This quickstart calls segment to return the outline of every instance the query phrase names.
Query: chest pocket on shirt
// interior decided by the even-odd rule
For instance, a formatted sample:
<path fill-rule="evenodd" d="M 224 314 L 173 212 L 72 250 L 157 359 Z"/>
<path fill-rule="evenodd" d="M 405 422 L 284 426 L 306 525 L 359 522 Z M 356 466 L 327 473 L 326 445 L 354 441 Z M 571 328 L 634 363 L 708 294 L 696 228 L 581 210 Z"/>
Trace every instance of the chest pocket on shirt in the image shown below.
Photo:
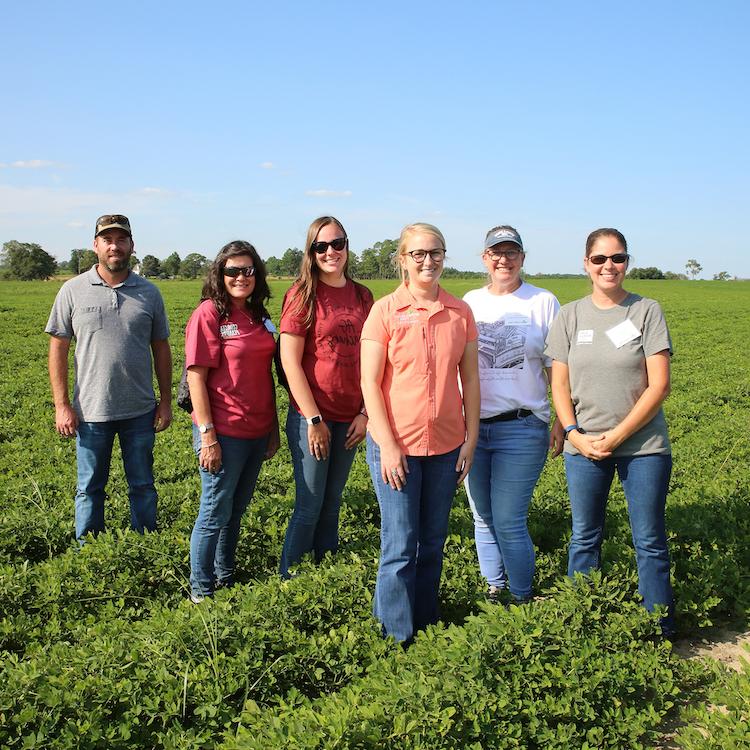
<path fill-rule="evenodd" d="M 102 314 L 101 307 L 97 306 L 79 308 L 75 310 L 73 323 L 74 327 L 74 332 L 79 330 L 91 333 L 98 331 L 102 328 Z"/>
<path fill-rule="evenodd" d="M 408 326 L 397 327 L 392 330 L 390 340 L 388 344 L 388 358 L 392 364 L 395 371 L 410 375 L 426 372 L 427 368 L 427 346 L 426 331 L 418 319 Z"/>

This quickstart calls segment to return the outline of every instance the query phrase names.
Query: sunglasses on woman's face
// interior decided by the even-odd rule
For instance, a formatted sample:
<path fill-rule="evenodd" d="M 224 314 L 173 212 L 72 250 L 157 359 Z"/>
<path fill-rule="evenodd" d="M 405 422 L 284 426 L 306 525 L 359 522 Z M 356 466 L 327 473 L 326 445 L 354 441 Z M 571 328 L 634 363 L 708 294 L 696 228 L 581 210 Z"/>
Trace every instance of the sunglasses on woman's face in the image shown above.
<path fill-rule="evenodd" d="M 246 278 L 254 276 L 256 270 L 254 266 L 247 266 L 245 267 L 225 267 L 223 270 L 224 277 L 225 276 L 236 278 L 242 275 Z"/>
<path fill-rule="evenodd" d="M 340 252 L 345 249 L 347 242 L 347 237 L 340 237 L 342 238 L 337 238 L 329 242 L 323 241 L 317 241 L 312 244 L 311 248 L 313 252 L 319 255 L 325 254 L 329 246 L 335 251 Z"/>
<path fill-rule="evenodd" d="M 603 265 L 608 260 L 612 260 L 613 263 L 618 264 L 622 264 L 628 261 L 630 255 L 626 253 L 618 253 L 610 256 L 600 255 L 588 256 L 588 261 L 595 265 Z"/>

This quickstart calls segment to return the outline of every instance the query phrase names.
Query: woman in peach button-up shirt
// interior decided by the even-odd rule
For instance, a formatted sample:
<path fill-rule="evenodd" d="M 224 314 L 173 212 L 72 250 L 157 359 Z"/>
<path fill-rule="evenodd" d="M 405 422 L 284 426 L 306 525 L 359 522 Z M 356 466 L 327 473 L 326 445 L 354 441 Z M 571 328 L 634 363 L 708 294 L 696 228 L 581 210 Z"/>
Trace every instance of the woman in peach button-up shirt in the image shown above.
<path fill-rule="evenodd" d="M 361 356 L 362 392 L 369 417 L 367 457 L 381 512 L 381 551 L 373 612 L 382 624 L 384 633 L 408 644 L 417 631 L 438 620 L 438 592 L 449 513 L 456 486 L 468 474 L 477 440 L 480 402 L 477 351 L 477 331 L 471 311 L 464 302 L 446 293 L 439 285 L 445 257 L 445 240 L 437 227 L 419 223 L 403 228 L 397 252 L 403 282 L 394 293 L 376 302 L 363 328 Z"/>

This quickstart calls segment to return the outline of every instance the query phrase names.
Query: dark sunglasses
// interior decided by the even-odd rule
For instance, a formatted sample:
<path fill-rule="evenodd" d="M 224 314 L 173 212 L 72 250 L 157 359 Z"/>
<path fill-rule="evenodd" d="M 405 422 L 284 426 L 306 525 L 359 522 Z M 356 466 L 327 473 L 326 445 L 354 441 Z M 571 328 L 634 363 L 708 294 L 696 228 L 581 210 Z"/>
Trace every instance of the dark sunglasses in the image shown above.
<path fill-rule="evenodd" d="M 97 226 L 103 225 L 116 224 L 122 224 L 129 225 L 129 219 L 123 215 L 102 215 L 96 222 Z"/>
<path fill-rule="evenodd" d="M 603 265 L 607 260 L 611 259 L 614 264 L 622 264 L 628 261 L 630 255 L 626 253 L 618 253 L 610 256 L 600 255 L 588 256 L 588 261 L 595 265 Z"/>
<path fill-rule="evenodd" d="M 343 251 L 346 247 L 348 240 L 345 236 L 344 238 L 337 238 L 329 242 L 323 241 L 317 241 L 311 244 L 311 248 L 315 254 L 321 255 L 325 253 L 329 246 L 335 251 L 339 252 Z"/>
<path fill-rule="evenodd" d="M 236 278 L 242 275 L 247 278 L 254 276 L 256 271 L 255 266 L 247 266 L 245 267 L 224 267 L 223 271 L 223 275 L 229 277 Z"/>

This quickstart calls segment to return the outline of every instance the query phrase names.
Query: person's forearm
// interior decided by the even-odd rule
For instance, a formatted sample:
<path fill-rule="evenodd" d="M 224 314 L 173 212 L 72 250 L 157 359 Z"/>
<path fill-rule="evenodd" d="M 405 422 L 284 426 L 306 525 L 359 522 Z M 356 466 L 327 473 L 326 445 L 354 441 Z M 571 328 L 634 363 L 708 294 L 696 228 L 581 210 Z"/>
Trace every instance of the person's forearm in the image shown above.
<path fill-rule="evenodd" d="M 574 407 L 572 401 L 569 379 L 568 368 L 566 364 L 554 362 L 552 367 L 551 386 L 552 399 L 556 414 L 564 428 L 577 424 Z"/>
<path fill-rule="evenodd" d="M 294 400 L 305 417 L 312 417 L 320 414 L 320 411 L 314 398 L 307 379 L 300 363 L 294 361 L 290 362 L 286 361 L 282 355 L 282 362 L 289 386 L 290 392 Z"/>
<path fill-rule="evenodd" d="M 384 398 L 380 384 L 363 379 L 361 385 L 363 398 L 368 417 L 368 429 L 376 443 L 381 447 L 397 444 L 388 416 Z"/>
<path fill-rule="evenodd" d="M 207 368 L 196 368 L 190 367 L 187 373 L 187 381 L 196 422 L 199 425 L 212 423 L 212 416 L 210 403 L 207 386 Z"/>
<path fill-rule="evenodd" d="M 478 440 L 480 412 L 480 406 L 481 400 L 479 379 L 477 375 L 465 380 L 462 375 L 462 382 L 464 413 L 466 425 L 466 440 L 470 445 L 475 446 Z"/>
<path fill-rule="evenodd" d="M 476 446 L 478 438 L 481 401 L 478 362 L 478 345 L 476 340 L 467 342 L 459 366 L 459 370 L 463 399 L 464 416 L 466 427 L 466 441 L 472 449 Z"/>
<path fill-rule="evenodd" d="M 70 405 L 70 401 L 68 385 L 68 356 L 70 344 L 70 339 L 61 338 L 52 336 L 49 345 L 48 366 L 53 402 L 56 407 Z"/>
<path fill-rule="evenodd" d="M 663 402 L 669 393 L 669 389 L 655 386 L 648 386 L 626 417 L 609 432 L 617 439 L 620 444 L 650 422 L 658 412 Z"/>
<path fill-rule="evenodd" d="M 280 351 L 283 368 L 286 375 L 291 395 L 304 416 L 308 418 L 321 414 L 313 395 L 302 365 L 302 360 L 304 353 L 305 339 L 301 336 L 282 333 L 280 343 Z"/>
<path fill-rule="evenodd" d="M 168 340 L 152 341 L 152 350 L 154 358 L 154 367 L 158 386 L 160 394 L 160 401 L 163 403 L 171 403 L 172 399 L 172 362 L 171 351 Z"/>

